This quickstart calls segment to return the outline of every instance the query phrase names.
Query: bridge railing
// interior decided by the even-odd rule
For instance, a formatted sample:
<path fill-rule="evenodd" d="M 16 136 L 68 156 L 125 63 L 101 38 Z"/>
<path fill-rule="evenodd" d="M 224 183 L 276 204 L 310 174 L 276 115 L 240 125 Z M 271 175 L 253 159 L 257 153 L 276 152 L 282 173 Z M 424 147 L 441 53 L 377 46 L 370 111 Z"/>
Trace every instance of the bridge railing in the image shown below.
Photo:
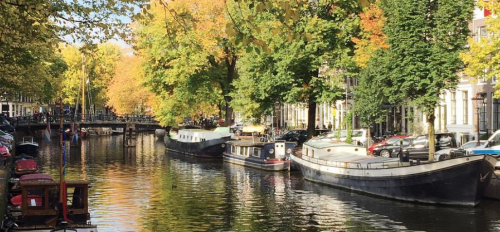
<path fill-rule="evenodd" d="M 101 114 L 84 114 L 84 120 L 82 120 L 82 115 L 80 114 L 76 115 L 72 114 L 68 114 L 63 116 L 63 121 L 66 122 L 129 122 L 139 122 L 156 123 L 153 117 L 149 115 L 137 115 L 127 114 L 123 115 Z M 17 126 L 18 125 L 45 123 L 49 122 L 52 123 L 60 123 L 59 115 L 34 115 L 32 116 L 22 116 L 14 117 L 10 118 L 11 123 Z"/>

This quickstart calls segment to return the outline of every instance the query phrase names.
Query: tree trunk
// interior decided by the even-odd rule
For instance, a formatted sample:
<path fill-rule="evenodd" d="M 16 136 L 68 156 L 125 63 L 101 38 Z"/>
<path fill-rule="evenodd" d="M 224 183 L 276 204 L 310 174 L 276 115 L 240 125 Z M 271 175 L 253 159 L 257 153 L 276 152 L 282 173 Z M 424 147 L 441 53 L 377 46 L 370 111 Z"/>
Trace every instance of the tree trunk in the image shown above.
<path fill-rule="evenodd" d="M 435 141 L 435 136 L 434 125 L 435 117 L 434 113 L 435 109 L 434 108 L 426 112 L 427 113 L 427 117 L 428 129 L 429 153 L 428 160 L 430 161 L 434 161 L 434 156 L 436 144 Z"/>
<path fill-rule="evenodd" d="M 313 137 L 315 132 L 316 112 L 316 102 L 312 100 L 310 100 L 310 101 L 308 104 L 308 118 L 307 135 L 307 139 L 309 139 Z"/>
<path fill-rule="evenodd" d="M 373 125 L 372 121 L 371 120 L 369 125 L 368 123 L 367 132 L 367 143 L 365 144 L 366 148 L 369 148 L 371 145 L 371 125 Z"/>
<path fill-rule="evenodd" d="M 231 99 L 228 95 L 231 93 L 231 85 L 234 79 L 235 73 L 236 58 L 234 55 L 231 59 L 231 57 L 227 57 L 226 60 L 226 65 L 228 70 L 227 73 L 226 86 L 224 90 L 223 90 L 225 102 L 226 106 L 225 107 L 226 112 L 225 113 L 225 120 L 224 125 L 229 127 L 232 123 L 232 118 L 233 110 L 229 103 L 230 103 Z"/>

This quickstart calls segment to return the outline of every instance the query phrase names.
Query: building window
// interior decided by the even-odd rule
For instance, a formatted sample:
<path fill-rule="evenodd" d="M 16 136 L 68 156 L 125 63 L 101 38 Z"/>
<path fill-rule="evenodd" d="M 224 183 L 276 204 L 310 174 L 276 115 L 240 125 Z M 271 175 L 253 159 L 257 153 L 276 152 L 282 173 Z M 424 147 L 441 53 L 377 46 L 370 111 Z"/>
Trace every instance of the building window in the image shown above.
<path fill-rule="evenodd" d="M 500 99 L 493 99 L 493 131 L 500 129 Z"/>
<path fill-rule="evenodd" d="M 480 26 L 479 32 L 480 30 L 480 36 L 483 37 L 487 37 L 488 35 L 488 33 L 485 26 L 481 27 Z"/>
<path fill-rule="evenodd" d="M 463 125 L 467 125 L 468 123 L 468 93 L 467 91 L 463 91 L 462 93 L 463 107 Z"/>
<path fill-rule="evenodd" d="M 456 92 L 451 92 L 451 124 L 456 124 Z"/>
<path fill-rule="evenodd" d="M 482 104 L 480 106 L 480 125 L 479 129 L 482 131 L 486 131 L 487 129 L 486 119 L 487 111 L 486 107 L 487 105 L 486 103 L 487 95 L 486 93 L 482 93 L 481 95 L 485 100 L 482 101 L 484 102 L 478 102 L 478 104 Z"/>

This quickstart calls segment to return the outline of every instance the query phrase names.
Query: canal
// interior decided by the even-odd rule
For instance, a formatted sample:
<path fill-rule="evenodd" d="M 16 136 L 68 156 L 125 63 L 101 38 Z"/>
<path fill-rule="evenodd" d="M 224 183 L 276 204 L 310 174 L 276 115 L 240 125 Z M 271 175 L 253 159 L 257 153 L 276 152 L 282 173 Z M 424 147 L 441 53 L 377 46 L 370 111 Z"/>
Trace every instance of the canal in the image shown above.
<path fill-rule="evenodd" d="M 136 148 L 122 148 L 122 136 L 93 137 L 83 140 L 81 147 L 72 147 L 69 151 L 69 163 L 67 180 L 85 179 L 91 182 L 90 197 L 90 209 L 93 223 L 99 226 L 99 231 L 374 231 L 500 231 L 500 201 L 485 201 L 478 207 L 468 208 L 437 206 L 405 203 L 373 197 L 342 190 L 305 181 L 298 172 L 286 173 L 267 172 L 225 163 L 220 160 L 197 159 L 173 153 L 166 153 L 164 145 L 151 134 L 143 134 L 138 136 Z M 58 177 L 59 153 L 57 141 L 50 143 L 41 140 L 41 153 L 38 160 L 41 171 Z"/>

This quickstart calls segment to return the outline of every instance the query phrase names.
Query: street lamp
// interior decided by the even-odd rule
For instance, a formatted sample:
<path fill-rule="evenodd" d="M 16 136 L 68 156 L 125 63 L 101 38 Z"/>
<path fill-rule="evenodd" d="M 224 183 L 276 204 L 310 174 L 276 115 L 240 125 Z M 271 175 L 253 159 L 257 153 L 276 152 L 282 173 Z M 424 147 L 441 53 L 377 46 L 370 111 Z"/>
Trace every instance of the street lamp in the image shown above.
<path fill-rule="evenodd" d="M 473 101 L 477 101 L 476 107 L 477 109 L 477 146 L 480 146 L 480 112 L 482 104 L 485 99 L 480 93 L 476 93 L 476 96 L 472 98 Z"/>

